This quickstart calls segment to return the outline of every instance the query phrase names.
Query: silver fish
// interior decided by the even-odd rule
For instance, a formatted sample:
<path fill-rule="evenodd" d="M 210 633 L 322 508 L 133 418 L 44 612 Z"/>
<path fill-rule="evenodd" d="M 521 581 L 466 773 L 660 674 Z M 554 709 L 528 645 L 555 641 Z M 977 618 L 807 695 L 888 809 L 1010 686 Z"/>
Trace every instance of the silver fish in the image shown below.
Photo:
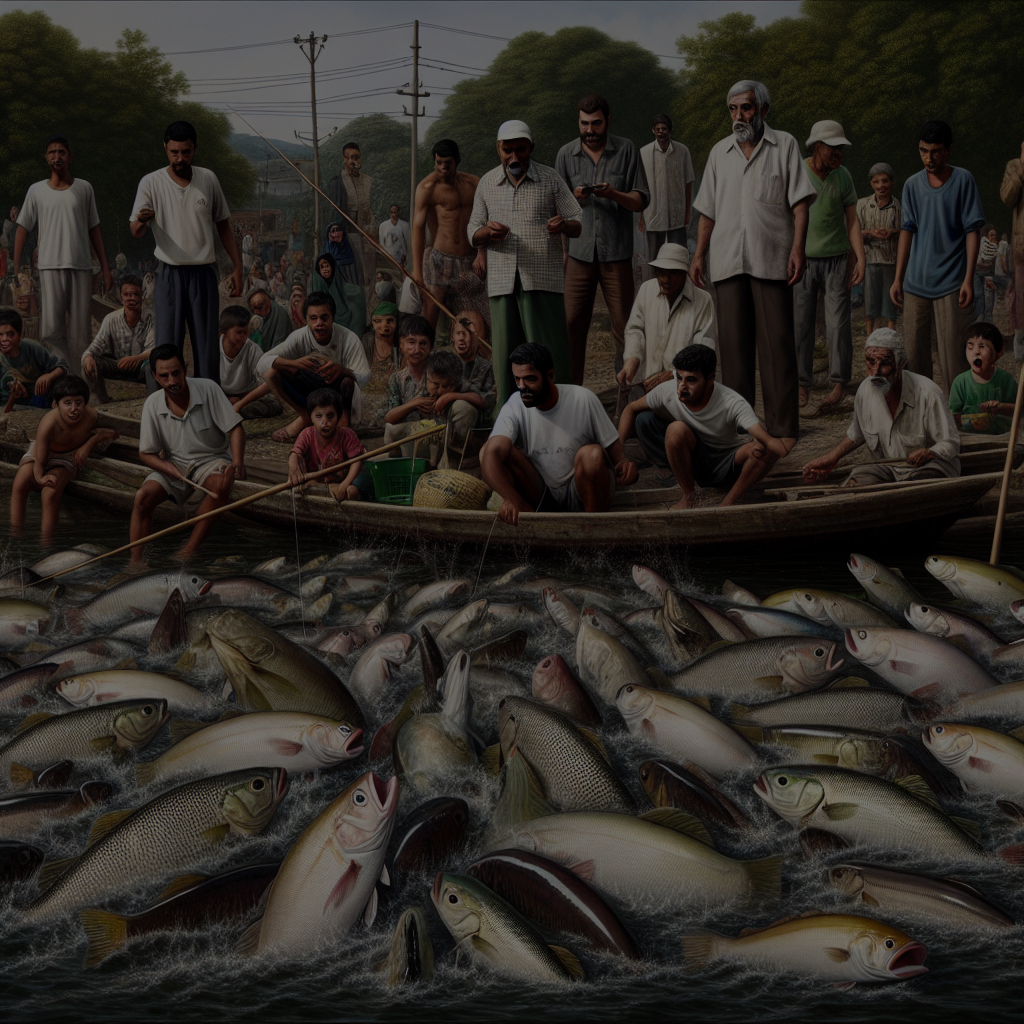
<path fill-rule="evenodd" d="M 407 618 L 414 618 L 433 606 L 453 598 L 469 594 L 471 587 L 469 580 L 463 579 L 453 579 L 432 583 L 418 589 L 405 603 L 400 610 L 400 614 Z"/>
<path fill-rule="evenodd" d="M 600 697 L 606 704 L 612 704 L 620 687 L 628 681 L 640 685 L 645 685 L 651 681 L 635 658 L 624 645 L 592 623 L 582 617 L 576 637 L 576 661 L 581 680 L 592 696 Z"/>
<path fill-rule="evenodd" d="M 924 743 L 930 752 L 962 781 L 968 789 L 1016 801 L 1024 799 L 1024 743 L 1020 739 L 1024 731 L 1009 735 L 973 725 L 937 722 L 932 724 L 923 734 Z"/>
<path fill-rule="evenodd" d="M 547 586 L 542 593 L 545 607 L 554 623 L 574 637 L 579 626 L 580 612 L 576 605 L 553 588 Z"/>
<path fill-rule="evenodd" d="M 62 681 L 56 688 L 57 694 L 74 707 L 89 707 L 117 701 L 159 699 L 164 701 L 171 712 L 208 713 L 219 703 L 202 691 L 171 676 L 137 670 L 110 670 L 73 676 Z"/>
<path fill-rule="evenodd" d="M 359 699 L 372 702 L 378 698 L 397 667 L 405 662 L 413 645 L 413 638 L 407 633 L 394 633 L 385 635 L 364 647 L 353 668 L 348 684 Z"/>
<path fill-rule="evenodd" d="M 996 616 L 1006 616 L 1010 603 L 1024 598 L 1024 580 L 1018 572 L 1006 566 L 993 566 L 986 562 L 957 556 L 933 556 L 926 558 L 925 569 L 957 597 L 971 605 L 985 610 Z"/>
<path fill-rule="evenodd" d="M 869 601 L 899 622 L 912 602 L 920 601 L 920 595 L 903 577 L 901 573 L 887 568 L 876 561 L 861 554 L 852 553 L 847 564 L 849 570 L 861 585 Z"/>
<path fill-rule="evenodd" d="M 195 602 L 211 588 L 210 582 L 193 573 L 152 573 L 123 581 L 103 592 L 83 606 L 66 609 L 64 616 L 67 627 L 74 634 L 81 635 L 87 631 L 102 632 L 141 614 L 159 615 L 173 590 L 178 589 L 187 606 Z"/>

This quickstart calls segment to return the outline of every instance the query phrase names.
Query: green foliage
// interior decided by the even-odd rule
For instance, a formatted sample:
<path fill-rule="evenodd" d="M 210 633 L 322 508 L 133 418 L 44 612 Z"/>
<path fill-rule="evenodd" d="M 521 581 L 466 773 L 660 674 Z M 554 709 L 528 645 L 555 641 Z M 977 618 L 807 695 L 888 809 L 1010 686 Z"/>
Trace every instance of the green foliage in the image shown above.
<path fill-rule="evenodd" d="M 983 3 L 917 0 L 893 3 L 882 0 L 804 0 L 799 18 L 781 19 L 758 29 L 753 16 L 735 13 L 701 24 L 698 35 L 678 39 L 677 48 L 688 60 L 681 76 L 682 92 L 672 111 L 676 126 L 675 136 L 688 145 L 700 170 L 712 145 L 730 131 L 725 102 L 727 90 L 737 79 L 752 78 L 765 82 L 772 94 L 771 125 L 793 134 L 803 145 L 815 120 L 838 119 L 852 142 L 844 158 L 861 196 L 869 193 L 867 171 L 874 162 L 886 161 L 898 171 L 897 191 L 908 176 L 922 169 L 917 153 L 917 130 L 926 119 L 948 120 L 954 132 L 953 162 L 975 175 L 988 218 L 1005 229 L 1010 218 L 997 193 L 1006 162 L 1018 153 L 1024 130 L 1024 90 L 1020 86 L 1020 55 L 1024 48 L 1024 21 L 1014 0 Z"/>
<path fill-rule="evenodd" d="M 227 140 L 234 151 L 246 157 L 250 162 L 257 163 L 263 162 L 268 158 L 273 160 L 279 159 L 279 155 L 270 146 L 257 136 L 245 133 L 233 133 Z M 312 147 L 307 145 L 276 139 L 270 140 L 287 157 L 297 159 L 312 159 Z"/>
<path fill-rule="evenodd" d="M 119 249 L 139 257 L 152 252 L 152 236 L 140 242 L 131 241 L 127 225 L 140 177 L 167 164 L 162 142 L 164 128 L 174 120 L 185 119 L 195 124 L 199 141 L 197 162 L 217 172 L 230 204 L 243 204 L 251 195 L 257 176 L 248 161 L 229 147 L 230 127 L 227 117 L 186 99 L 188 84 L 184 75 L 173 70 L 141 32 L 124 31 L 113 54 L 82 48 L 72 33 L 54 24 L 43 12 L 15 11 L 0 16 L 0 111 L 0 207 L 21 203 L 28 185 L 49 176 L 43 155 L 43 140 L 57 131 L 68 135 L 72 145 L 73 173 L 90 182 L 95 191 L 109 258 Z"/>

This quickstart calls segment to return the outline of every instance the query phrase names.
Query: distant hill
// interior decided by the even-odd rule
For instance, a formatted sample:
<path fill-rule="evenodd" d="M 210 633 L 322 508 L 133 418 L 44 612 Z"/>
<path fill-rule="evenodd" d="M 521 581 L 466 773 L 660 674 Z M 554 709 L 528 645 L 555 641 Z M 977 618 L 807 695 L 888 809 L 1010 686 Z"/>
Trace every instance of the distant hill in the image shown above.
<path fill-rule="evenodd" d="M 257 136 L 241 133 L 233 133 L 229 139 L 229 143 L 234 150 L 254 163 L 266 161 L 267 157 L 273 159 L 279 159 L 278 155 L 261 139 Z M 293 158 L 312 159 L 312 151 L 311 147 L 298 143 L 275 139 L 271 141 L 288 157 Z"/>

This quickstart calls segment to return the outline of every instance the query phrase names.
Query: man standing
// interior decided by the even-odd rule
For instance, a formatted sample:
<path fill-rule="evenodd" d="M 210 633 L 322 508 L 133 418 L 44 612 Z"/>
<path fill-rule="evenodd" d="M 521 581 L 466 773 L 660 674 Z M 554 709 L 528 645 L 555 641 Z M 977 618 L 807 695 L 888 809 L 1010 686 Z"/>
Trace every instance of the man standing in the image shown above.
<path fill-rule="evenodd" d="M 668 114 L 656 114 L 651 128 L 656 140 L 641 148 L 640 155 L 650 192 L 650 203 L 640 217 L 640 230 L 645 233 L 647 264 L 644 271 L 645 283 L 655 275 L 649 268 L 667 242 L 687 246 L 687 232 L 690 223 L 694 174 L 690 152 L 686 146 L 671 139 L 672 121 Z"/>
<path fill-rule="evenodd" d="M 581 232 L 568 243 L 568 259 L 565 269 L 565 301 L 573 384 L 583 385 L 587 337 L 599 280 L 608 310 L 615 351 L 615 372 L 623 367 L 624 331 L 634 298 L 633 264 L 633 213 L 646 209 L 649 199 L 647 180 L 633 141 L 609 134 L 610 108 L 603 96 L 587 95 L 578 102 L 579 138 L 559 149 L 555 167 L 582 207 Z"/>
<path fill-rule="evenodd" d="M 147 376 L 148 357 L 155 344 L 155 329 L 153 312 L 142 310 L 142 280 L 135 276 L 126 274 L 120 285 L 121 309 L 113 311 L 105 316 L 95 337 L 82 356 L 81 365 L 82 373 L 99 405 L 110 401 L 104 381 L 108 379 L 145 383 L 150 393 L 155 389 L 152 378 Z"/>
<path fill-rule="evenodd" d="M 230 211 L 216 174 L 205 168 L 193 165 L 197 144 L 196 129 L 186 121 L 173 122 L 164 132 L 164 148 L 170 165 L 141 178 L 130 219 L 131 236 L 141 240 L 152 221 L 157 265 L 154 299 L 157 345 L 173 344 L 182 352 L 186 325 L 192 344 L 195 376 L 218 382 L 220 361 L 218 325 L 219 297 L 215 247 L 215 231 L 234 266 L 229 289 L 232 296 L 241 295 L 243 284 L 242 264 L 230 220 Z"/>
<path fill-rule="evenodd" d="M 489 247 L 487 284 L 491 310 L 492 354 L 498 403 L 504 403 L 513 390 L 508 358 L 511 351 L 524 342 L 535 342 L 548 348 L 553 361 L 554 378 L 559 384 L 572 382 L 564 301 L 563 254 L 560 235 L 575 239 L 581 234 L 580 206 L 555 169 L 532 161 L 533 144 L 531 130 L 522 120 L 509 120 L 500 125 L 496 144 L 501 165 L 483 176 L 477 188 L 466 234 L 474 248 Z"/>
<path fill-rule="evenodd" d="M 759 363 L 767 432 L 792 447 L 798 434 L 798 387 L 792 289 L 805 272 L 805 241 L 809 206 L 816 193 L 801 159 L 797 141 L 790 134 L 772 129 L 765 121 L 771 98 L 763 83 L 743 79 L 731 87 L 726 99 L 733 126 L 732 137 L 721 140 L 710 151 L 695 209 L 701 214 L 695 253 L 690 265 L 691 280 L 704 288 L 707 246 L 714 236 L 712 267 L 718 306 L 719 351 L 723 382 L 754 406 L 756 370 Z"/>
<path fill-rule="evenodd" d="M 73 177 L 71 171 L 72 154 L 67 137 L 56 135 L 47 140 L 44 150 L 51 177 L 29 187 L 18 218 L 14 244 L 13 270 L 18 273 L 28 233 L 38 227 L 38 257 L 40 300 L 40 341 L 59 350 L 71 366 L 79 366 L 91 336 L 90 300 L 93 292 L 91 246 L 99 261 L 106 290 L 112 289 L 113 280 L 105 253 L 93 187 L 88 182 Z"/>
<path fill-rule="evenodd" d="M 932 378 L 931 332 L 934 321 L 940 369 L 946 392 L 964 367 L 964 333 L 973 319 L 974 275 L 984 217 L 977 185 L 969 171 L 948 164 L 952 143 L 952 131 L 945 121 L 927 121 L 919 131 L 919 152 L 925 169 L 907 179 L 902 196 L 902 223 L 898 246 L 894 281 L 890 291 L 893 302 L 904 311 L 904 330 L 910 371 Z"/>
<path fill-rule="evenodd" d="M 400 210 L 398 204 L 392 204 L 389 209 L 389 219 L 381 223 L 378 230 L 378 239 L 381 245 L 401 266 L 406 267 L 410 248 L 410 227 L 409 223 L 399 219 Z"/>
<path fill-rule="evenodd" d="M 412 236 L 413 277 L 421 289 L 422 313 L 435 328 L 439 311 L 434 299 L 446 304 L 449 287 L 463 275 L 471 271 L 483 278 L 486 272 L 486 249 L 475 251 L 466 234 L 466 228 L 473 210 L 474 199 L 480 179 L 474 175 L 459 171 L 460 153 L 457 143 L 450 139 L 441 139 L 433 146 L 435 169 L 420 182 L 416 189 Z M 425 232 L 428 228 L 432 239 L 431 247 L 425 247 Z"/>
<path fill-rule="evenodd" d="M 800 385 L 799 405 L 806 406 L 813 381 L 813 367 L 818 295 L 823 294 L 831 392 L 818 406 L 817 413 L 824 413 L 841 402 L 852 374 L 852 340 L 850 287 L 863 281 L 865 264 L 864 246 L 856 208 L 857 194 L 851 175 L 842 165 L 843 147 L 849 144 L 838 121 L 824 120 L 814 124 L 806 144 L 809 154 L 805 162 L 818 197 L 810 208 L 805 249 L 807 265 L 803 278 L 794 285 L 794 317 Z M 849 253 L 852 247 L 857 262 L 850 277 Z"/>
<path fill-rule="evenodd" d="M 377 226 L 370 204 L 370 192 L 373 179 L 361 172 L 362 158 L 359 146 L 355 141 L 346 143 L 343 149 L 343 168 L 341 179 L 343 190 L 342 209 L 356 224 L 372 238 L 376 236 Z M 351 231 L 348 237 L 356 256 L 367 295 L 367 307 L 372 308 L 374 292 L 377 251 L 368 240 L 357 232 Z"/>
<path fill-rule="evenodd" d="M 1014 360 L 1019 364 L 1024 360 L 1024 142 L 1022 142 L 1020 157 L 1016 157 L 1008 162 L 1000 188 L 1000 196 L 1005 205 L 1013 208 L 1012 225 L 1012 250 L 1013 276 L 1007 288 L 1007 302 L 1010 312 L 1010 326 L 1013 331 Z"/>

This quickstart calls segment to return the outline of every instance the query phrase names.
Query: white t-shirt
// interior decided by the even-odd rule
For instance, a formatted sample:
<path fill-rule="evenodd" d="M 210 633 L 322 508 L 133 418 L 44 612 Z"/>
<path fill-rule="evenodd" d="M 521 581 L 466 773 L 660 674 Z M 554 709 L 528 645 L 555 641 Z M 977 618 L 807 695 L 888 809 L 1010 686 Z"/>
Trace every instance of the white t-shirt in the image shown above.
<path fill-rule="evenodd" d="M 67 269 L 92 270 L 89 231 L 100 223 L 94 192 L 91 184 L 76 177 L 69 188 L 62 190 L 52 189 L 46 180 L 30 185 L 16 222 L 30 232 L 38 225 L 39 270 Z"/>
<path fill-rule="evenodd" d="M 534 465 L 555 500 L 563 499 L 574 476 L 573 468 L 576 453 L 584 445 L 596 443 L 606 448 L 618 440 L 618 434 L 596 394 L 583 386 L 558 384 L 558 402 L 547 411 L 524 406 L 519 392 L 512 395 L 499 411 L 491 436 L 502 436 L 521 441 L 524 453 Z"/>
<path fill-rule="evenodd" d="M 276 358 L 298 359 L 310 354 L 338 364 L 353 372 L 357 385 L 363 386 L 370 378 L 370 369 L 361 339 L 352 331 L 335 323 L 330 344 L 322 345 L 317 342 L 308 326 L 292 332 L 278 345 L 261 355 L 258 368 L 260 375 L 264 375 L 271 369 Z"/>
<path fill-rule="evenodd" d="M 193 166 L 191 182 L 184 189 L 173 180 L 167 167 L 144 176 L 140 181 L 130 220 L 138 221 L 138 211 L 147 206 L 157 214 L 150 223 L 156 243 L 155 257 L 168 265 L 206 265 L 215 263 L 215 224 L 228 218 L 230 210 L 216 175 L 206 168 Z"/>
<path fill-rule="evenodd" d="M 260 386 L 263 382 L 257 368 L 260 359 L 263 353 L 257 344 L 250 339 L 246 340 L 240 352 L 232 360 L 225 354 L 223 343 L 223 336 L 220 338 L 220 383 L 225 394 L 231 396 L 241 396 Z"/>
<path fill-rule="evenodd" d="M 695 411 L 681 402 L 678 397 L 675 379 L 660 384 L 646 395 L 647 405 L 651 411 L 664 413 L 673 419 L 683 421 L 697 433 L 705 447 L 712 453 L 725 454 L 738 448 L 752 440 L 747 434 L 738 434 L 739 427 L 748 431 L 753 426 L 758 425 L 759 421 L 753 409 L 740 394 L 716 381 L 711 398 L 705 407 Z"/>

